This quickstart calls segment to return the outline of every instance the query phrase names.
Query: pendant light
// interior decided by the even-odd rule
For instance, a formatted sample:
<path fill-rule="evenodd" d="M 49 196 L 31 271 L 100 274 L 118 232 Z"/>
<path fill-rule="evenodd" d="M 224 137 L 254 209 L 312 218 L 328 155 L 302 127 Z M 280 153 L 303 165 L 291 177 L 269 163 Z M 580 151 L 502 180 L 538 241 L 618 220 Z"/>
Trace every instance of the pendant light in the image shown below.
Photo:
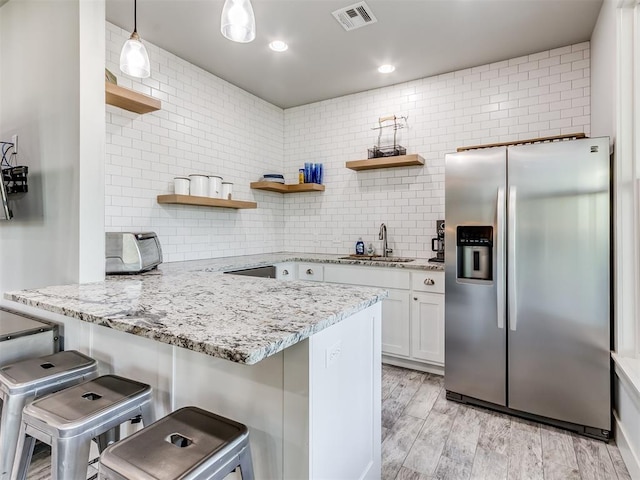
<path fill-rule="evenodd" d="M 235 42 L 246 43 L 253 41 L 256 35 L 255 18 L 252 6 L 250 0 L 226 0 L 222 11 L 221 20 L 221 32 L 226 38 Z"/>
<path fill-rule="evenodd" d="M 134 30 L 130 37 L 123 46 L 120 57 L 120 68 L 122 72 L 130 76 L 138 78 L 146 78 L 150 76 L 150 63 L 148 54 L 144 45 L 143 45 L 137 32 L 137 0 L 134 0 Z"/>

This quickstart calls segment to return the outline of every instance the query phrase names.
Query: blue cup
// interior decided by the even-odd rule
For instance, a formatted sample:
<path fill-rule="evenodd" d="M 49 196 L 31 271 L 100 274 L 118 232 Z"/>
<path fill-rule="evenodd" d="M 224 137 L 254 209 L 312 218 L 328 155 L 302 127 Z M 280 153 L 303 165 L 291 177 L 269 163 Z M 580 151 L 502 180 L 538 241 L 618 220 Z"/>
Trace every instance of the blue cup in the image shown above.
<path fill-rule="evenodd" d="M 317 165 L 316 163 L 316 182 L 314 183 L 322 184 L 323 182 L 323 165 L 322 163 L 318 163 Z"/>
<path fill-rule="evenodd" d="M 313 183 L 312 170 L 312 164 L 306 162 L 304 165 L 304 173 L 305 183 Z"/>

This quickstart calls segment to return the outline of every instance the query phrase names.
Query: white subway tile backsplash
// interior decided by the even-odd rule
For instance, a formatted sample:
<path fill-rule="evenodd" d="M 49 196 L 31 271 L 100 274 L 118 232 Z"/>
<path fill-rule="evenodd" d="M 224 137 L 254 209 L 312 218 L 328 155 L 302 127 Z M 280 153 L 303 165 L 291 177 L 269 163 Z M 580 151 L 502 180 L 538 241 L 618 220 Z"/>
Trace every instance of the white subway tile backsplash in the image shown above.
<path fill-rule="evenodd" d="M 254 194 L 248 184 L 268 171 L 282 171 L 282 145 L 284 133 L 283 111 L 151 44 L 146 43 L 152 62 L 152 77 L 141 81 L 118 75 L 119 84 L 156 97 L 163 102 L 162 110 L 141 116 L 110 106 L 106 108 L 107 133 L 105 190 L 106 200 L 105 223 L 109 230 L 155 230 L 160 237 L 166 262 L 247 253 L 273 252 L 283 249 L 283 199 L 277 194 Z M 234 183 L 234 198 L 256 200 L 267 210 L 231 210 L 156 204 L 156 195 L 172 192 L 172 177 L 202 172 L 219 174 Z M 107 68 L 118 73 L 119 50 L 130 34 L 107 22 Z"/>
<path fill-rule="evenodd" d="M 387 223 L 391 247 L 396 255 L 428 258 L 436 220 L 444 217 L 444 155 L 459 146 L 589 131 L 589 42 L 556 49 L 289 109 L 283 111 L 147 42 L 152 62 L 152 77 L 141 81 L 119 76 L 118 83 L 163 100 L 163 110 L 142 116 L 106 106 L 107 135 L 105 177 L 105 224 L 109 230 L 154 230 L 160 236 L 166 262 L 286 250 L 325 253 L 348 253 L 359 236 L 381 249 L 377 234 L 380 223 Z M 156 204 L 156 195 L 171 192 L 173 176 L 216 172 L 234 183 L 234 198 L 258 201 L 258 210 L 230 210 Z M 425 166 L 355 172 L 344 168 L 345 161 L 366 158 L 366 152 L 377 140 L 376 126 L 378 117 L 392 114 L 408 116 L 408 128 L 398 131 L 398 143 L 425 158 Z M 324 163 L 326 192 L 289 195 L 250 190 L 248 184 L 268 172 L 283 172 L 289 184 L 297 181 L 297 170 L 306 162 Z M 120 50 L 129 33 L 107 22 L 107 68 L 117 73 Z"/>
<path fill-rule="evenodd" d="M 380 223 L 387 223 L 393 253 L 404 256 L 431 257 L 430 240 L 435 234 L 435 222 L 444 215 L 444 154 L 464 145 L 507 141 L 568 133 L 589 132 L 589 118 L 585 111 L 589 104 L 588 84 L 589 42 L 487 65 L 423 79 L 414 85 L 410 108 L 404 108 L 407 99 L 401 86 L 380 89 L 285 110 L 284 162 L 286 171 L 295 170 L 306 161 L 323 161 L 327 172 L 327 191 L 322 195 L 307 197 L 315 207 L 310 211 L 309 203 L 292 196 L 285 197 L 285 249 L 308 252 L 345 253 L 353 248 L 358 236 L 380 248 L 377 236 Z M 366 158 L 366 150 L 376 142 L 376 133 L 367 129 L 380 116 L 393 113 L 409 116 L 409 127 L 400 143 L 410 153 L 418 153 L 425 158 L 425 167 L 389 169 L 354 172 L 343 168 L 346 161 Z M 349 104 L 352 113 L 346 122 L 327 121 L 344 117 L 343 104 Z M 357 129 L 359 135 L 343 135 L 344 130 Z M 561 76 L 569 72 L 579 78 L 562 80 Z"/>

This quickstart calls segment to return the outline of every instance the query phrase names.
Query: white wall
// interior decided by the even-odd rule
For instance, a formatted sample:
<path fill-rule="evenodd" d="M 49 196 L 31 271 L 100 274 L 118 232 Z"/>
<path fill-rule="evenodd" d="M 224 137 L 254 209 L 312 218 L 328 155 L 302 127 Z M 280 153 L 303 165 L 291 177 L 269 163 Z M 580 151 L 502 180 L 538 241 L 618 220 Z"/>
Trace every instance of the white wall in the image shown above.
<path fill-rule="evenodd" d="M 119 56 L 123 43 L 131 34 L 107 22 L 107 66 L 118 78 L 119 84 L 152 95 L 162 101 L 162 110 L 141 116 L 111 106 L 107 107 L 106 172 L 106 203 L 105 222 L 107 231 L 155 231 L 159 236 L 166 262 L 278 251 L 283 251 L 283 199 L 281 194 L 268 197 L 256 196 L 248 183 L 258 180 L 263 174 L 282 171 L 283 125 L 283 110 L 260 99 L 147 42 L 151 65 L 151 78 L 139 81 L 126 78 L 119 70 Z M 194 173 L 217 174 L 234 183 L 233 198 L 259 202 L 257 210 L 237 210 L 176 205 L 158 205 L 156 199 L 157 194 L 172 193 L 172 178 Z"/>
<path fill-rule="evenodd" d="M 105 143 L 105 118 L 103 114 L 105 105 L 104 76 L 105 54 L 105 0 L 79 1 L 79 94 L 80 98 L 79 113 L 79 170 L 78 174 L 79 194 L 79 273 L 78 282 L 88 282 L 102 280 L 104 276 L 104 165 Z"/>
<path fill-rule="evenodd" d="M 97 70 L 92 73 L 90 67 L 82 67 L 82 79 L 80 64 L 85 56 L 94 56 L 92 65 L 102 65 L 103 50 L 80 49 L 81 38 L 89 34 L 101 36 L 105 20 L 84 25 L 82 34 L 80 27 L 81 9 L 86 22 L 101 15 L 88 12 L 105 8 L 102 1 L 88 2 L 80 8 L 80 1 L 49 2 L 22 0 L 12 0 L 0 7 L 0 52 L 4 63 L 0 71 L 0 139 L 10 141 L 12 134 L 19 134 L 19 150 L 18 163 L 29 166 L 29 193 L 15 207 L 15 219 L 0 222 L 0 292 L 17 289 L 98 279 L 103 277 L 103 264 L 98 264 L 96 258 L 103 258 L 103 245 L 80 244 L 81 234 L 86 228 L 80 215 L 81 201 L 79 181 L 83 174 L 79 168 L 94 168 L 89 162 L 99 166 L 103 160 L 99 157 L 81 157 L 89 152 L 80 146 L 80 113 L 84 106 L 82 92 L 96 100 L 104 88 L 101 82 L 92 86 Z M 92 127 L 83 140 L 94 144 L 103 138 L 104 124 L 95 111 L 84 110 L 84 114 L 93 118 Z M 102 218 L 104 196 L 99 195 L 81 203 L 85 215 Z M 80 265 L 81 247 L 83 259 L 94 259 L 86 265 L 101 265 L 86 269 Z"/>
<path fill-rule="evenodd" d="M 287 250 L 307 252 L 338 253 L 352 252 L 358 237 L 374 244 L 379 252 L 378 230 L 381 222 L 386 223 L 394 255 L 425 258 L 431 257 L 431 237 L 435 235 L 435 221 L 444 217 L 444 154 L 463 146 L 580 132 L 590 133 L 590 53 L 588 42 L 500 62 L 285 110 L 285 171 L 291 181 L 304 162 L 324 162 L 326 192 L 289 196 L 285 200 L 285 245 Z M 378 137 L 371 129 L 379 117 L 390 114 L 408 116 L 409 129 L 404 131 L 399 143 L 410 153 L 418 153 L 426 159 L 425 166 L 356 172 L 344 168 L 345 161 L 363 159 Z"/>
<path fill-rule="evenodd" d="M 592 49 L 592 128 L 594 133 L 610 135 L 615 148 L 613 168 L 614 188 L 614 238 L 615 242 L 614 277 L 615 288 L 614 301 L 615 374 L 613 378 L 613 401 L 616 441 L 632 478 L 640 478 L 640 362 L 637 356 L 638 350 L 637 290 L 638 272 L 638 219 L 636 183 L 637 173 L 634 160 L 637 155 L 637 143 L 638 103 L 637 94 L 640 83 L 635 77 L 640 59 L 637 48 L 639 38 L 638 25 L 639 13 L 634 1 L 605 0 L 591 39 Z"/>
<path fill-rule="evenodd" d="M 592 34 L 591 43 L 591 131 L 594 136 L 609 136 L 613 145 L 615 141 L 615 107 L 617 83 L 616 78 L 616 0 L 604 0 L 595 28 Z"/>

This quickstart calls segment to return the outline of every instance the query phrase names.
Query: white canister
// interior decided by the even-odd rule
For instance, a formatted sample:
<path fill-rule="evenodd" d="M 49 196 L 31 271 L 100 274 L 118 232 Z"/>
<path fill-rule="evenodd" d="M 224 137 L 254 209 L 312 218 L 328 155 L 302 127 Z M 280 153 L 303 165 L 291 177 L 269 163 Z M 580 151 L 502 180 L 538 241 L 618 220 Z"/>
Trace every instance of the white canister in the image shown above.
<path fill-rule="evenodd" d="M 190 179 L 187 177 L 174 177 L 174 193 L 178 195 L 189 195 L 190 191 Z"/>
<path fill-rule="evenodd" d="M 208 194 L 208 176 L 204 175 L 196 174 L 189 175 L 190 181 L 190 195 L 195 196 L 199 196 L 206 197 Z"/>
<path fill-rule="evenodd" d="M 225 199 L 230 200 L 232 199 L 232 195 L 233 183 L 229 182 L 222 182 L 222 198 Z"/>
<path fill-rule="evenodd" d="M 208 196 L 212 198 L 222 198 L 222 177 L 216 176 L 208 176 Z"/>

